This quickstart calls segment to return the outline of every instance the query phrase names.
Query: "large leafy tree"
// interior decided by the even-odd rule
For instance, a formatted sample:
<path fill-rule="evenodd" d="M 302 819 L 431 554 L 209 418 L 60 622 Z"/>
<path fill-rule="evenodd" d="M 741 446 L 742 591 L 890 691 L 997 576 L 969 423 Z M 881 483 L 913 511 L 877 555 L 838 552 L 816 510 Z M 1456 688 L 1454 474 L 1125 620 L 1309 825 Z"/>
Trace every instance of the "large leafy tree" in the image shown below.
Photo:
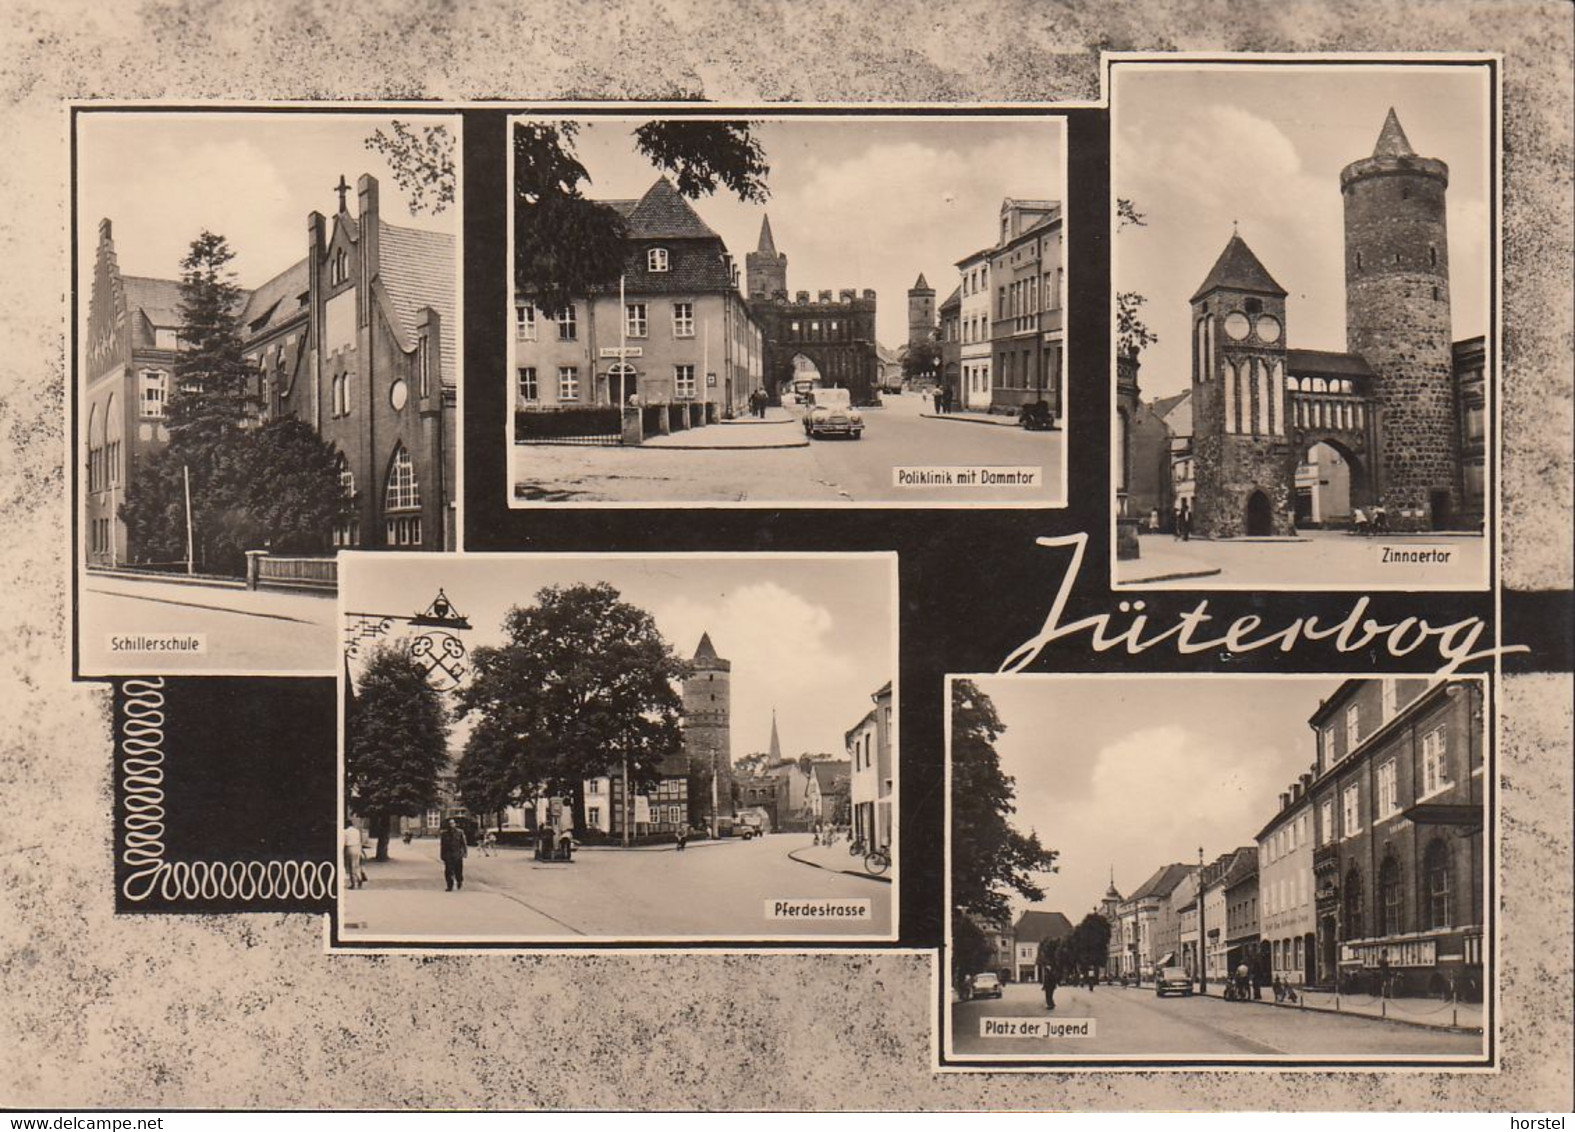
<path fill-rule="evenodd" d="M 995 950 L 986 934 L 968 916 L 956 916 L 953 921 L 952 937 L 951 973 L 954 986 L 961 988 L 965 979 L 971 975 L 995 969 L 996 955 Z"/>
<path fill-rule="evenodd" d="M 574 151 L 578 123 L 565 121 L 549 123 L 520 123 L 514 127 L 515 286 L 529 294 L 549 317 L 587 291 L 615 283 L 625 266 L 625 224 L 618 210 L 585 196 L 582 189 L 591 178 Z M 764 202 L 768 195 L 765 179 L 770 169 L 748 122 L 676 120 L 650 121 L 634 131 L 635 147 L 658 169 L 673 175 L 677 191 L 693 200 L 725 187 L 744 201 Z"/>
<path fill-rule="evenodd" d="M 682 750 L 681 701 L 673 685 L 690 671 L 661 635 L 649 613 L 626 602 L 610 584 L 598 583 L 546 587 L 537 593 L 534 605 L 511 608 L 503 624 L 506 644 L 472 651 L 472 679 L 456 693 L 456 715 L 477 720 L 457 773 L 464 796 L 493 809 L 499 802 L 547 794 L 572 798 L 575 827 L 585 829 L 584 780 L 628 771 L 631 791 L 648 791 L 656 785 L 662 760 Z"/>
<path fill-rule="evenodd" d="M 1125 291 L 1117 293 L 1117 328 L 1118 350 L 1121 355 L 1136 358 L 1148 347 L 1158 342 L 1158 335 L 1147 326 L 1141 315 L 1141 309 L 1147 302 L 1146 296 L 1136 291 Z M 1146 215 L 1139 211 L 1129 198 L 1117 198 L 1117 233 L 1131 227 L 1143 227 L 1147 225 Z"/>
<path fill-rule="evenodd" d="M 367 817 L 377 844 L 377 859 L 386 860 L 392 818 L 419 813 L 436 803 L 441 775 L 448 767 L 448 717 L 442 695 L 430 682 L 426 672 L 401 646 L 387 644 L 376 646 L 363 672 L 346 717 L 346 791 L 351 809 Z"/>
<path fill-rule="evenodd" d="M 381 154 L 388 163 L 398 185 L 404 191 L 411 212 L 439 214 L 455 201 L 457 178 L 454 139 L 443 122 L 413 127 L 399 120 L 392 120 L 386 133 L 381 127 L 364 140 L 366 148 Z"/>
<path fill-rule="evenodd" d="M 1076 926 L 1068 942 L 1072 961 L 1080 970 L 1095 969 L 1103 970 L 1108 964 L 1108 949 L 1112 931 L 1111 924 L 1104 916 L 1096 912 L 1090 912 Z"/>
<path fill-rule="evenodd" d="M 346 518 L 351 506 L 338 481 L 337 451 L 301 422 L 288 419 L 259 423 L 258 371 L 244 358 L 239 316 L 243 295 L 228 267 L 234 256 L 223 237 L 204 230 L 182 261 L 180 350 L 175 365 L 175 389 L 166 410 L 171 440 L 166 448 L 142 459 L 119 512 L 141 560 L 171 563 L 186 558 L 187 496 L 189 486 L 193 556 L 201 569 L 237 574 L 244 568 L 246 550 L 270 549 L 288 554 L 326 551 L 334 525 Z"/>
<path fill-rule="evenodd" d="M 1031 901 L 1041 900 L 1044 894 L 1034 875 L 1055 871 L 1056 851 L 1043 847 L 1036 833 L 1022 833 L 1011 826 L 1016 792 L 1014 780 L 1002 771 L 994 743 L 1006 730 L 991 701 L 973 681 L 959 680 L 952 684 L 952 892 L 955 926 L 966 912 L 989 924 L 1009 920 L 1011 892 Z"/>

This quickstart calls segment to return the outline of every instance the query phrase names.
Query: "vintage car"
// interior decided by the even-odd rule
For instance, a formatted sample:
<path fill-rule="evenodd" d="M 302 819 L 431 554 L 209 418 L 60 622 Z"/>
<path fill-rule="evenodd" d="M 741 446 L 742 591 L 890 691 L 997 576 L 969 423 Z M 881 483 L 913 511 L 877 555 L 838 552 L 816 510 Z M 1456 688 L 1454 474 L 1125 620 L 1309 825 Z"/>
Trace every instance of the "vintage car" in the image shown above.
<path fill-rule="evenodd" d="M 976 999 L 987 997 L 993 997 L 998 999 L 1002 997 L 1002 987 L 999 977 L 996 973 L 987 971 L 976 974 L 973 978 L 971 990 L 971 997 Z"/>
<path fill-rule="evenodd" d="M 1189 996 L 1194 992 L 1191 977 L 1183 967 L 1167 966 L 1157 971 L 1155 986 L 1156 996 L 1160 997 L 1173 993 Z"/>
<path fill-rule="evenodd" d="M 840 388 L 816 388 L 809 391 L 803 422 L 806 435 L 813 438 L 825 435 L 847 435 L 856 440 L 860 438 L 864 425 L 862 414 L 852 406 L 850 391 Z"/>

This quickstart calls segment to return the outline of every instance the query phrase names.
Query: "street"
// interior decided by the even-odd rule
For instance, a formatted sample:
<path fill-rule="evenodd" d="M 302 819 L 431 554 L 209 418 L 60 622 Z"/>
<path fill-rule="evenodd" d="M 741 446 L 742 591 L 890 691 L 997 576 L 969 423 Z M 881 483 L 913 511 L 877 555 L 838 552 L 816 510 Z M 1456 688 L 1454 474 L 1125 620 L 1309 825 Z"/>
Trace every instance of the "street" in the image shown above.
<path fill-rule="evenodd" d="M 1292 540 L 1192 540 L 1184 543 L 1165 534 L 1142 536 L 1139 558 L 1116 563 L 1116 584 L 1182 589 L 1263 586 L 1322 589 L 1343 588 L 1469 589 L 1487 586 L 1485 538 L 1478 536 L 1413 534 L 1361 537 L 1334 530 L 1307 530 Z"/>
<path fill-rule="evenodd" d="M 435 837 L 389 844 L 389 862 L 367 862 L 368 885 L 343 893 L 341 935 L 345 940 L 408 938 L 435 940 L 498 939 L 530 940 L 657 939 L 753 940 L 821 936 L 885 939 L 891 935 L 893 884 L 801 863 L 788 855 L 811 846 L 812 835 L 781 833 L 746 841 L 692 842 L 682 854 L 670 846 L 629 849 L 582 848 L 571 863 L 538 863 L 527 849 L 507 847 L 488 857 L 473 847 L 466 862 L 463 890 L 446 892 Z M 767 918 L 768 900 L 869 901 L 869 917 L 859 920 L 804 917 Z"/>
<path fill-rule="evenodd" d="M 784 406 L 781 424 L 747 425 L 759 439 L 756 446 L 718 449 L 649 445 L 636 448 L 599 448 L 553 445 L 516 446 L 513 455 L 514 502 L 793 503 L 1020 503 L 1064 505 L 1063 432 L 1025 432 L 1004 416 L 987 423 L 957 414 L 953 420 L 932 418 L 933 403 L 917 394 L 884 395 L 884 406 L 862 410 L 866 426 L 859 441 L 834 436 L 805 442 L 799 405 Z M 1039 486 L 896 486 L 893 468 L 935 469 L 1037 468 Z M 698 445 L 735 426 L 715 425 L 684 435 L 684 442 Z"/>
<path fill-rule="evenodd" d="M 1468 1056 L 1482 1054 L 1482 1034 L 1421 1027 L 1374 1018 L 1281 1008 L 1262 1003 L 1235 1003 L 1212 997 L 1157 997 L 1151 987 L 1058 988 L 1055 1011 L 1047 1011 L 1039 985 L 1010 982 L 1004 986 L 1002 1000 L 986 999 L 951 1004 L 952 1050 L 961 1055 L 1068 1057 L 1127 1055 L 1242 1055 Z M 1015 1018 L 1057 1021 L 1094 1019 L 1092 1037 L 981 1037 L 984 1019 Z"/>
<path fill-rule="evenodd" d="M 83 578 L 79 593 L 81 652 L 80 669 L 83 675 L 334 673 L 337 654 L 334 595 L 220 587 L 135 577 L 88 574 Z M 200 650 L 166 652 L 137 639 L 188 635 L 202 637 Z"/>

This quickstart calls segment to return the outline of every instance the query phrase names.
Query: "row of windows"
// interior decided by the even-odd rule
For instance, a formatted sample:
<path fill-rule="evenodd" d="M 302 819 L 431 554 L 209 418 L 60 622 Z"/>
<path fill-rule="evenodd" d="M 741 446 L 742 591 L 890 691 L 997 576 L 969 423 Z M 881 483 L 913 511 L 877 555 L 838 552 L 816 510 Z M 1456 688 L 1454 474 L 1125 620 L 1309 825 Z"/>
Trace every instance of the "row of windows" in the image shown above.
<path fill-rule="evenodd" d="M 1439 930 L 1451 927 L 1458 909 L 1450 848 L 1441 838 L 1429 843 L 1423 858 L 1415 929 L 1408 924 L 1405 887 L 1401 867 L 1393 855 L 1386 856 L 1379 868 L 1376 911 L 1377 920 L 1371 927 L 1376 935 L 1397 935 L 1409 930 Z M 1362 938 L 1369 934 L 1365 917 L 1366 905 L 1361 868 L 1353 864 L 1346 874 L 1343 885 L 1342 914 L 1342 938 L 1349 940 Z"/>
<path fill-rule="evenodd" d="M 625 303 L 624 322 L 624 335 L 631 338 L 646 338 L 649 334 L 650 304 L 643 302 Z M 690 302 L 675 302 L 670 305 L 670 323 L 672 335 L 677 338 L 693 338 L 695 334 L 694 304 Z M 538 341 L 538 312 L 535 306 L 521 303 L 515 307 L 515 336 L 517 341 Z M 574 304 L 569 304 L 557 313 L 555 320 L 559 341 L 576 341 L 578 336 L 577 310 Z"/>
<path fill-rule="evenodd" d="M 562 402 L 574 402 L 580 399 L 581 388 L 579 366 L 559 366 L 557 370 L 557 401 Z M 529 404 L 541 401 L 541 387 L 537 367 L 518 367 L 516 376 L 518 400 Z M 696 368 L 693 364 L 680 364 L 673 367 L 674 390 L 677 397 L 691 399 L 697 396 L 699 390 Z M 638 373 L 631 365 L 621 364 L 609 368 L 608 377 L 615 387 L 620 378 L 624 379 L 626 388 L 633 388 L 633 383 L 638 377 Z"/>
<path fill-rule="evenodd" d="M 1013 318 L 1018 321 L 1017 329 L 1031 329 L 1032 316 L 1042 311 L 1055 311 L 1061 309 L 1061 294 L 1064 269 L 1059 268 L 997 288 L 997 319 Z"/>
<path fill-rule="evenodd" d="M 1294 406 L 1295 425 L 1304 428 L 1328 428 L 1350 430 L 1365 427 L 1365 408 L 1362 404 L 1353 402 L 1318 402 L 1295 401 Z"/>
<path fill-rule="evenodd" d="M 961 295 L 966 296 L 987 290 L 989 285 L 988 264 L 982 264 L 962 275 Z"/>
<path fill-rule="evenodd" d="M 1417 795 L 1418 800 L 1430 797 L 1451 786 L 1446 725 L 1440 725 L 1424 735 L 1422 739 L 1421 781 Z M 1360 783 L 1353 782 L 1345 786 L 1341 793 L 1341 823 L 1338 833 L 1335 828 L 1333 799 L 1326 799 L 1320 806 L 1321 843 L 1328 844 L 1342 837 L 1348 838 L 1360 833 L 1363 827 Z M 1391 817 L 1400 811 L 1397 759 L 1390 758 L 1375 769 L 1376 804 L 1375 823 Z"/>

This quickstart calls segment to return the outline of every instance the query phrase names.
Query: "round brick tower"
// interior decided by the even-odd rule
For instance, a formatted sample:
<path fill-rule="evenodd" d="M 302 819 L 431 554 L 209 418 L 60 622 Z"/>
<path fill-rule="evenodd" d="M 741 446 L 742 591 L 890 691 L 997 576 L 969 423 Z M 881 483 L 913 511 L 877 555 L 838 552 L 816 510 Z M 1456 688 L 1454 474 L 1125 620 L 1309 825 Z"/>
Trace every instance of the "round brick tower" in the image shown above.
<path fill-rule="evenodd" d="M 1347 349 L 1363 357 L 1376 375 L 1372 391 L 1379 410 L 1379 465 L 1374 486 L 1395 528 L 1445 528 L 1455 523 L 1460 507 L 1458 438 L 1455 425 L 1446 215 L 1447 166 L 1444 162 L 1415 155 L 1392 108 L 1371 156 L 1349 164 L 1340 174 L 1345 218 L 1345 265 L 1347 296 Z"/>
<path fill-rule="evenodd" d="M 693 673 L 683 682 L 684 745 L 689 764 L 691 783 L 708 780 L 713 771 L 716 777 L 717 817 L 733 816 L 730 728 L 730 661 L 717 656 L 708 633 L 704 633 L 690 664 Z M 708 791 L 702 796 L 690 795 L 691 821 L 700 825 L 711 813 L 711 800 Z"/>

